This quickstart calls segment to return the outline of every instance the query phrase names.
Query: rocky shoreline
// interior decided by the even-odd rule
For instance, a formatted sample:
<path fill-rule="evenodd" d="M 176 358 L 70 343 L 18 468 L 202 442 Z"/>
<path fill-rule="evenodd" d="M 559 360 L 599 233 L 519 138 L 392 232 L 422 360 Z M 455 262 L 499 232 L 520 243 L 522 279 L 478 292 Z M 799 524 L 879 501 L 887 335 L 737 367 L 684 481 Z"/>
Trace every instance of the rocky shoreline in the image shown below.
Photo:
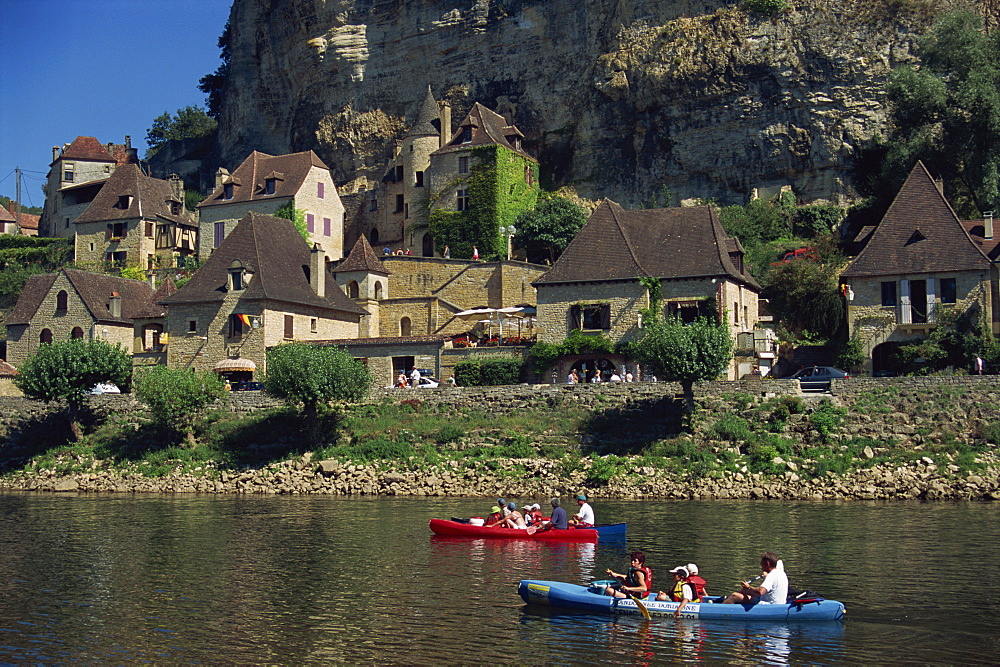
<path fill-rule="evenodd" d="M 641 465 L 642 461 L 635 457 L 635 467 L 603 486 L 587 486 L 588 461 L 567 476 L 560 474 L 558 462 L 548 459 L 523 459 L 504 462 L 499 471 L 482 471 L 453 460 L 444 465 L 414 468 L 405 466 L 367 465 L 330 460 L 317 462 L 308 453 L 299 459 L 273 464 L 258 470 L 231 472 L 210 469 L 155 478 L 107 470 L 62 474 L 50 470 L 17 473 L 0 478 L 0 489 L 31 491 L 94 493 L 173 493 L 337 495 L 492 497 L 502 493 L 505 497 L 542 499 L 557 495 L 566 496 L 583 491 L 598 498 L 637 499 L 866 500 L 1000 500 L 1000 459 L 988 454 L 984 470 L 949 478 L 928 456 L 906 465 L 889 464 L 808 480 L 790 469 L 781 476 L 769 476 L 758 473 L 726 472 L 714 477 L 678 476 Z M 958 467 L 950 464 L 949 473 L 959 473 Z"/>

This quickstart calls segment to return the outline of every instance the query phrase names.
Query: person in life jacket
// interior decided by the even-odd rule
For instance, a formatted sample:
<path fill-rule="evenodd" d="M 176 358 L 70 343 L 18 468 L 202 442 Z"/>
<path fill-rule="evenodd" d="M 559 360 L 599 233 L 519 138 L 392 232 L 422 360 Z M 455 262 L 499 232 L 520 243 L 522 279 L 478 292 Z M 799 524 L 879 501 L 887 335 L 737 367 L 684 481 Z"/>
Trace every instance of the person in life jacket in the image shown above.
<path fill-rule="evenodd" d="M 630 553 L 631 565 L 627 574 L 617 573 L 609 569 L 605 570 L 607 574 L 618 580 L 618 583 L 606 586 L 605 591 L 606 595 L 622 598 L 629 597 L 629 593 L 638 598 L 645 597 L 650 591 L 652 584 L 652 570 L 644 565 L 645 557 L 644 553 L 640 551 Z"/>
<path fill-rule="evenodd" d="M 693 601 L 700 601 L 707 596 L 706 587 L 707 581 L 699 575 L 699 569 L 697 565 L 693 563 L 689 563 L 686 567 L 688 574 L 687 580 L 694 588 L 695 597 Z"/>
<path fill-rule="evenodd" d="M 689 573 L 686 567 L 682 566 L 678 566 L 670 571 L 673 576 L 674 583 L 669 592 L 659 591 L 656 597 L 657 601 L 672 601 L 681 603 L 675 611 L 673 616 L 678 617 L 688 602 L 696 599 L 694 587 L 688 580 Z"/>
<path fill-rule="evenodd" d="M 491 513 L 484 522 L 485 527 L 501 527 L 505 524 L 504 519 L 500 506 L 493 506 L 491 509 Z"/>

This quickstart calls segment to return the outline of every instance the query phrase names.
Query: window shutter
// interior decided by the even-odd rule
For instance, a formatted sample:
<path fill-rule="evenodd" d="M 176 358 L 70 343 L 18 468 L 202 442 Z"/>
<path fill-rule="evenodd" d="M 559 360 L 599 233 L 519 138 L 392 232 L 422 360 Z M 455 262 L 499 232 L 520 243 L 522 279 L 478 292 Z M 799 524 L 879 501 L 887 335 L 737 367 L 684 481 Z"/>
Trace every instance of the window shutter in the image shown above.
<path fill-rule="evenodd" d="M 107 225 L 106 236 L 106 240 L 110 240 L 112 238 L 113 234 L 113 227 L 112 223 Z"/>
<path fill-rule="evenodd" d="M 904 324 L 908 324 L 912 323 L 912 319 L 910 295 L 910 281 L 904 279 L 900 281 L 900 323 Z"/>
<path fill-rule="evenodd" d="M 606 330 L 611 328 L 610 308 L 610 304 L 603 304 L 601 307 L 601 328 Z"/>
<path fill-rule="evenodd" d="M 926 302 L 927 322 L 936 322 L 936 304 L 935 285 L 936 281 L 933 279 L 926 280 L 927 287 Z"/>
<path fill-rule="evenodd" d="M 289 340 L 293 338 L 294 331 L 293 326 L 294 319 L 292 315 L 286 314 L 284 317 L 284 338 Z"/>
<path fill-rule="evenodd" d="M 570 311 L 571 329 L 575 328 L 582 329 L 581 312 L 581 307 L 578 305 L 572 305 Z"/>

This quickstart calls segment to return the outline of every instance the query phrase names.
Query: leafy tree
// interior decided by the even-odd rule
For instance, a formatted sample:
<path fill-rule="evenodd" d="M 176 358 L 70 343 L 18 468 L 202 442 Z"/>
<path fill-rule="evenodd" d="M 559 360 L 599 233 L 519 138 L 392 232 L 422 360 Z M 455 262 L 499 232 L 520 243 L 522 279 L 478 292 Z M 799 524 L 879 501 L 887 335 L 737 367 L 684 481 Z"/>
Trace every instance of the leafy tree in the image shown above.
<path fill-rule="evenodd" d="M 528 262 L 540 263 L 546 259 L 553 264 L 575 235 L 586 224 L 587 214 L 585 209 L 567 199 L 557 196 L 547 196 L 532 210 L 521 212 L 515 223 L 516 231 L 513 241 L 515 247 L 525 247 Z"/>
<path fill-rule="evenodd" d="M 196 443 L 194 435 L 195 425 L 204 408 L 225 394 L 224 384 L 216 373 L 209 371 L 193 373 L 188 370 L 167 368 L 166 366 L 154 366 L 136 373 L 134 388 L 137 398 L 150 409 L 154 421 L 165 427 L 174 429 L 183 434 L 188 445 L 194 447 Z"/>
<path fill-rule="evenodd" d="M 271 348 L 267 352 L 267 375 L 264 383 L 267 392 L 291 404 L 302 403 L 306 434 L 309 444 L 314 445 L 319 443 L 318 416 L 319 405 L 335 401 L 357 401 L 366 395 L 372 383 L 372 377 L 365 366 L 342 349 L 302 343 L 292 343 Z"/>
<path fill-rule="evenodd" d="M 732 361 L 733 343 L 728 327 L 725 323 L 719 324 L 700 318 L 694 322 L 685 324 L 676 318 L 663 319 L 657 318 L 645 324 L 640 336 L 630 347 L 630 354 L 642 362 L 647 371 L 653 373 L 661 380 L 679 382 L 684 392 L 685 412 L 690 414 L 695 409 L 693 389 L 694 382 L 714 379 L 724 372 Z"/>
<path fill-rule="evenodd" d="M 231 26 L 228 20 L 218 40 L 217 45 L 220 49 L 220 57 L 222 62 L 215 71 L 202 77 L 199 81 L 198 89 L 206 94 L 207 114 L 217 120 L 221 117 L 222 97 L 228 78 L 232 52 L 231 45 Z"/>
<path fill-rule="evenodd" d="M 146 142 L 149 147 L 146 153 L 146 159 L 152 157 L 168 140 L 203 137 L 213 134 L 217 128 L 217 121 L 206 113 L 201 107 L 189 106 L 178 110 L 174 117 L 169 112 L 165 112 L 153 120 L 153 124 L 147 131 Z"/>
<path fill-rule="evenodd" d="M 736 236 L 747 249 L 751 249 L 761 244 L 790 236 L 792 229 L 791 215 L 793 209 L 761 199 L 757 199 L 744 206 L 735 205 L 722 208 L 719 212 L 719 219 L 728 234 Z"/>
<path fill-rule="evenodd" d="M 277 209 L 274 214 L 277 217 L 284 218 L 290 220 L 304 240 L 309 241 L 309 233 L 305 215 L 305 211 L 295 208 L 292 200 Z"/>
<path fill-rule="evenodd" d="M 79 413 L 85 398 L 93 387 L 99 383 L 110 382 L 122 387 L 126 387 L 132 374 L 131 356 L 121 347 L 99 339 L 93 340 L 73 339 L 67 341 L 41 345 L 35 354 L 23 363 L 14 379 L 15 385 L 28 397 L 47 402 L 65 400 L 67 404 L 67 416 L 73 440 L 77 440 L 83 435 L 79 420 Z"/>
<path fill-rule="evenodd" d="M 882 170 L 883 178 L 892 193 L 919 158 L 943 178 L 949 200 L 961 217 L 977 217 L 981 211 L 1000 209 L 1000 52 L 1000 31 L 983 33 L 981 17 L 969 12 L 957 12 L 943 15 L 919 43 L 920 68 L 904 66 L 892 71 L 887 87 L 895 128 Z"/>

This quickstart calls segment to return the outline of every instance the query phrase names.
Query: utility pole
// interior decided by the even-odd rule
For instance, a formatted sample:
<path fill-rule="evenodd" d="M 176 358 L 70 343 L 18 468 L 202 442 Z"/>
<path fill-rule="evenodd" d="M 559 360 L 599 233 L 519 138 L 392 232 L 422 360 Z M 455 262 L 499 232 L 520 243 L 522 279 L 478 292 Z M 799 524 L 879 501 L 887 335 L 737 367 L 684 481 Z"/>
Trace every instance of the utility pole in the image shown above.
<path fill-rule="evenodd" d="M 17 229 L 17 233 L 21 233 L 20 221 L 19 217 L 21 207 L 20 203 L 21 199 L 21 171 L 19 167 L 15 167 L 16 185 L 15 212 L 14 211 L 15 222 Z"/>

